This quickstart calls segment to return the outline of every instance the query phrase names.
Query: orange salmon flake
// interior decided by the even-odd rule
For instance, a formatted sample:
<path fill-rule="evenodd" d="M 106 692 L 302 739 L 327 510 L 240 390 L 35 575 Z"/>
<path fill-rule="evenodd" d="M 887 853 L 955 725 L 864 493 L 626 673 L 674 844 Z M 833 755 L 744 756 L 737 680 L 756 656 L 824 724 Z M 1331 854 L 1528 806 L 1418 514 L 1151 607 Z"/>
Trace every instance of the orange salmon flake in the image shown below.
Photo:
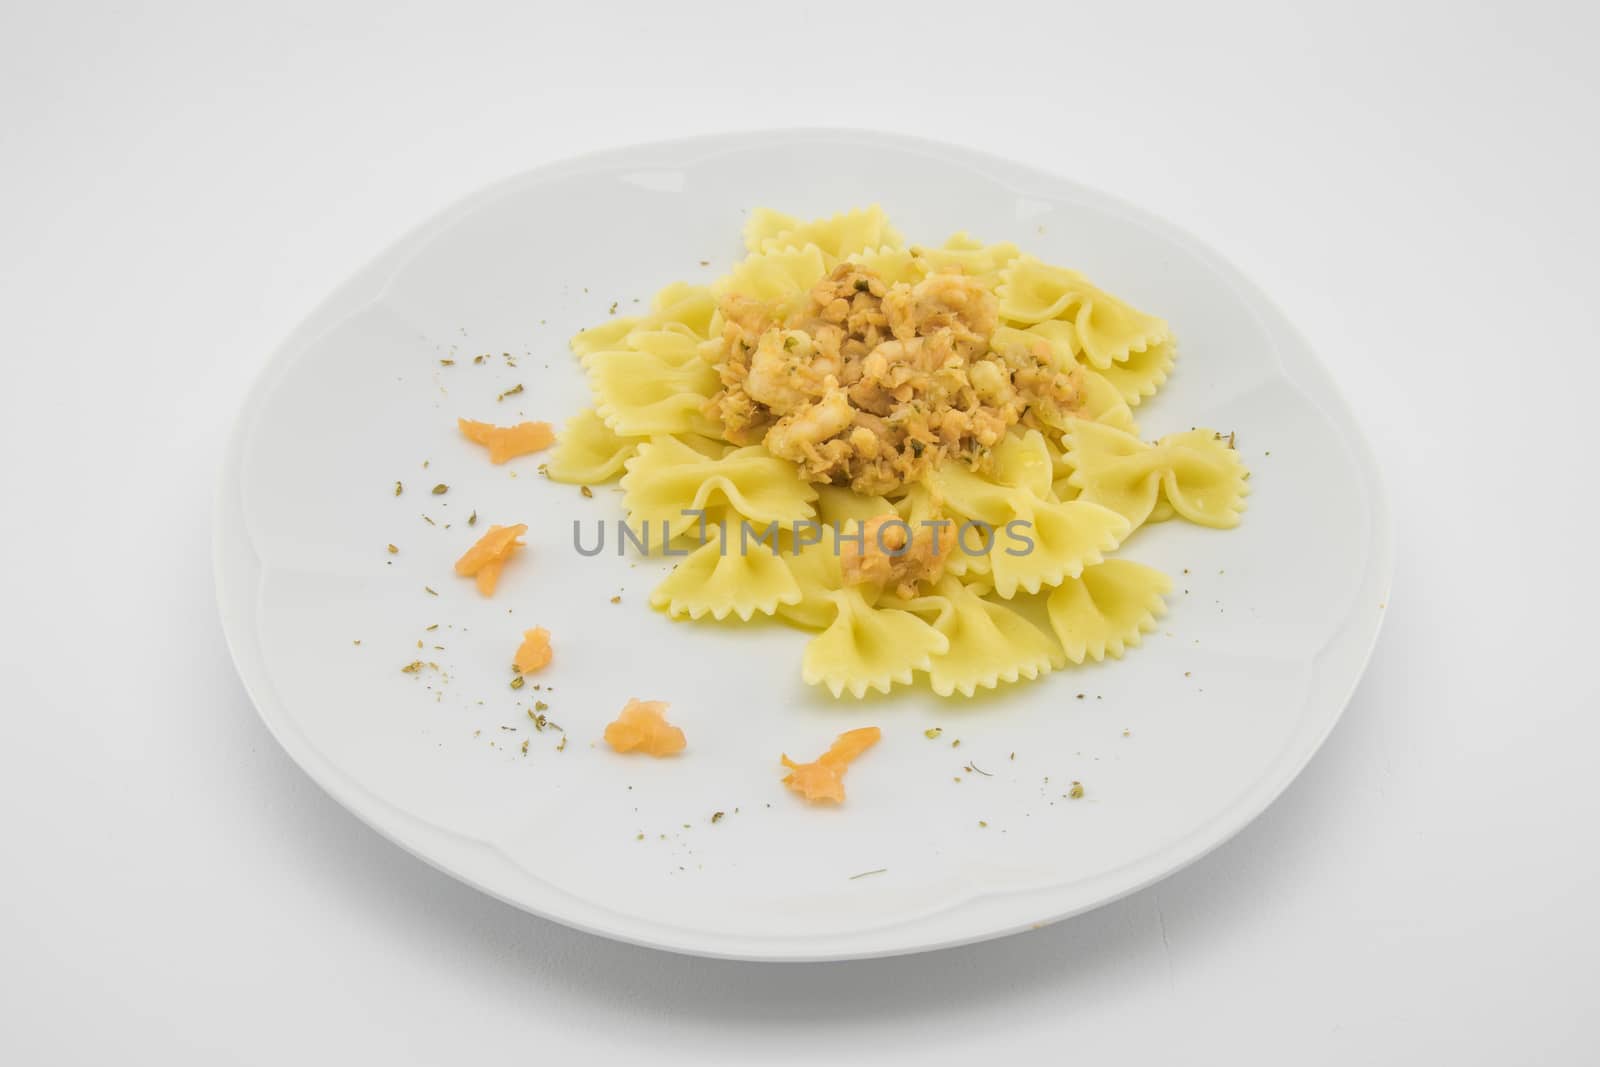
<path fill-rule="evenodd" d="M 797 764 L 786 755 L 782 755 L 782 764 L 792 771 L 782 781 L 792 789 L 801 794 L 807 801 L 818 802 L 822 801 L 841 802 L 845 799 L 842 778 L 849 764 L 880 740 L 881 732 L 878 727 L 864 727 L 840 734 L 826 752 L 813 763 Z"/>
<path fill-rule="evenodd" d="M 525 523 L 511 526 L 493 525 L 455 564 L 455 572 L 462 577 L 474 577 L 480 593 L 488 597 L 494 593 L 503 565 L 523 546 L 519 539 L 527 530 Z"/>
<path fill-rule="evenodd" d="M 556 441 L 552 425 L 546 422 L 523 422 L 511 427 L 503 427 L 458 417 L 458 427 L 468 439 L 488 449 L 491 462 L 498 465 L 517 457 L 541 451 L 551 446 Z"/>
<path fill-rule="evenodd" d="M 657 757 L 669 756 L 680 752 L 686 747 L 686 739 L 682 730 L 668 723 L 663 716 L 668 703 L 657 701 L 641 701 L 635 698 L 628 701 L 616 720 L 608 725 L 604 732 L 604 740 L 618 753 L 639 751 Z"/>
<path fill-rule="evenodd" d="M 524 632 L 524 638 L 513 659 L 513 665 L 518 674 L 527 674 L 537 672 L 549 664 L 553 657 L 549 631 L 542 627 L 535 627 Z"/>

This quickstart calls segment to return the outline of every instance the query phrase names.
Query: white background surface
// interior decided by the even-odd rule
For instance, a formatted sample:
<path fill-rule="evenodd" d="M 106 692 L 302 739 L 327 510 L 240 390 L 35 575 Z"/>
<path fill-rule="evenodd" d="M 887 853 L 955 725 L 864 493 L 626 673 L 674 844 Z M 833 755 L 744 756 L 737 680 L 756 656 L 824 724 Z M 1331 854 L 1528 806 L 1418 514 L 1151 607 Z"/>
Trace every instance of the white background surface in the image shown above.
<path fill-rule="evenodd" d="M 579 1054 L 654 1062 L 856 1062 L 863 1059 L 1276 1063 L 1585 1063 L 1600 1055 L 1596 750 L 1600 750 L 1594 611 L 1595 430 L 1600 78 L 1589 51 L 1600 21 L 1585 4 L 1345 5 L 1299 14 L 1271 5 L 1060 6 L 1002 17 L 1003 6 L 656 7 L 630 14 L 593 5 L 407 8 L 60 6 L 6 4 L 0 15 L 0 475 L 0 820 L 0 1060 L 14 1063 L 567 1061 Z M 263 357 L 328 290 L 419 219 L 490 180 L 590 148 L 697 132 L 793 124 L 858 124 L 953 140 L 1048 167 L 1162 213 L 1221 250 L 1272 294 L 1342 376 L 1386 469 L 1400 547 L 1390 615 L 1369 675 L 1324 752 L 1275 807 L 1227 846 L 1151 891 L 1033 935 L 922 957 L 844 965 L 758 966 L 673 958 L 576 934 L 510 910 L 430 870 L 368 832 L 318 791 L 273 744 L 237 685 L 214 617 L 207 538 L 219 442 Z"/>

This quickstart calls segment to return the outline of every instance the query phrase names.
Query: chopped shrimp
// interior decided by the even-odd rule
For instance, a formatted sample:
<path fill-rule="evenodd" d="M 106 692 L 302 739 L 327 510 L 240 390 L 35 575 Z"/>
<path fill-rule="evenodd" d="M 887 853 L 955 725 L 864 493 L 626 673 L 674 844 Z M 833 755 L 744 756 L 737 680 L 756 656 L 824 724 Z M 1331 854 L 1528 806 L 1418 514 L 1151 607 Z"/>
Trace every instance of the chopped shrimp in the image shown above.
<path fill-rule="evenodd" d="M 913 535 L 909 524 L 892 514 L 870 518 L 862 525 L 860 543 L 853 538 L 840 537 L 840 565 L 846 584 L 873 583 L 892 588 L 903 600 L 917 596 L 919 583 L 933 583 L 942 575 L 945 563 L 954 541 L 954 532 L 937 526 L 921 525 Z"/>
<path fill-rule="evenodd" d="M 1009 345 L 1003 355 L 990 346 L 999 324 L 997 299 L 979 278 L 947 271 L 929 273 L 918 282 L 889 285 L 871 271 L 846 260 L 810 290 L 804 306 L 782 319 L 777 308 L 732 293 L 722 299 L 723 333 L 701 348 L 702 355 L 718 368 L 722 388 L 706 405 L 707 414 L 721 423 L 724 435 L 736 444 L 763 442 L 772 453 L 795 462 L 809 481 L 848 485 L 859 493 L 886 494 L 916 480 L 936 464 L 953 457 L 980 468 L 1010 425 L 1064 417 L 1082 405 L 1070 367 L 1055 367 L 1049 350 Z"/>

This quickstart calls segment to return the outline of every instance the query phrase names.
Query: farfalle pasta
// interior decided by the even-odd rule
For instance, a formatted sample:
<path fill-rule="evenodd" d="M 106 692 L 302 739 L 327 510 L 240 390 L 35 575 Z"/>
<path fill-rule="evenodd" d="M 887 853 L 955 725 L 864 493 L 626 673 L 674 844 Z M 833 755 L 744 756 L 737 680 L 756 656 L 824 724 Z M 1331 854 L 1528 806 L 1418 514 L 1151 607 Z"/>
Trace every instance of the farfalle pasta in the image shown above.
<path fill-rule="evenodd" d="M 794 466 L 756 446 L 735 449 L 720 457 L 709 457 L 679 437 L 663 435 L 638 446 L 635 456 L 625 461 L 626 473 L 621 480 L 629 526 L 642 529 L 660 524 L 671 540 L 704 523 L 702 518 L 714 507 L 726 507 L 738 516 L 759 524 L 786 523 L 812 519 L 818 490 L 800 478 Z"/>
<path fill-rule="evenodd" d="M 621 477 L 622 502 L 635 548 L 676 558 L 649 603 L 676 620 L 776 620 L 813 633 L 798 655 L 802 678 L 840 698 L 925 682 L 940 696 L 966 696 L 1124 654 L 1154 628 L 1173 586 L 1162 572 L 1119 555 L 1140 525 L 1175 517 L 1222 530 L 1240 522 L 1249 476 L 1230 438 L 1204 429 L 1143 441 L 1134 413 L 1169 380 L 1177 352 L 1168 323 L 1099 287 L 1079 271 L 1045 263 L 1007 242 L 989 243 L 960 232 L 938 246 L 909 244 L 875 205 L 809 221 L 761 207 L 746 217 L 743 258 L 711 284 L 672 283 L 660 291 L 645 315 L 611 320 L 572 339 L 596 400 L 567 423 L 545 470 L 555 480 L 588 486 Z"/>
<path fill-rule="evenodd" d="M 966 584 L 948 575 L 927 595 L 906 603 L 907 610 L 934 613 L 934 627 L 948 639 L 945 651 L 933 655 L 927 671 L 931 687 L 940 697 L 958 693 L 970 697 L 979 689 L 992 689 L 1002 684 L 1035 679 L 1050 671 L 1061 655 L 1046 633 L 1013 608 L 982 595 L 985 587 L 977 583 Z"/>
<path fill-rule="evenodd" d="M 1067 463 L 1074 469 L 1067 482 L 1079 490 L 1078 499 L 1103 505 L 1123 515 L 1135 528 L 1154 517 L 1165 517 L 1156 509 L 1164 503 L 1176 514 L 1199 525 L 1228 529 L 1239 523 L 1248 489 L 1247 471 L 1233 446 L 1217 432 L 1200 429 L 1169 435 L 1151 444 L 1114 427 L 1075 419 L 1064 437 Z"/>

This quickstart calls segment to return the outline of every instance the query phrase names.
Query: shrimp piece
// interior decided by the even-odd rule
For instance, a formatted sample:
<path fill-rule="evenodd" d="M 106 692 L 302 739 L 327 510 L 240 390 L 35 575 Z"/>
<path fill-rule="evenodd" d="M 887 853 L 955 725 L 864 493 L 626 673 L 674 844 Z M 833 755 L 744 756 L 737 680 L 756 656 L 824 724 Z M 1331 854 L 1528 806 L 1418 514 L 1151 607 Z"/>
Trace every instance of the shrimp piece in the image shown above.
<path fill-rule="evenodd" d="M 852 425 L 856 413 L 846 393 L 835 384 L 820 400 L 808 404 L 779 420 L 768 433 L 765 440 L 766 447 L 775 455 L 798 461 L 805 459 L 808 451 Z"/>

